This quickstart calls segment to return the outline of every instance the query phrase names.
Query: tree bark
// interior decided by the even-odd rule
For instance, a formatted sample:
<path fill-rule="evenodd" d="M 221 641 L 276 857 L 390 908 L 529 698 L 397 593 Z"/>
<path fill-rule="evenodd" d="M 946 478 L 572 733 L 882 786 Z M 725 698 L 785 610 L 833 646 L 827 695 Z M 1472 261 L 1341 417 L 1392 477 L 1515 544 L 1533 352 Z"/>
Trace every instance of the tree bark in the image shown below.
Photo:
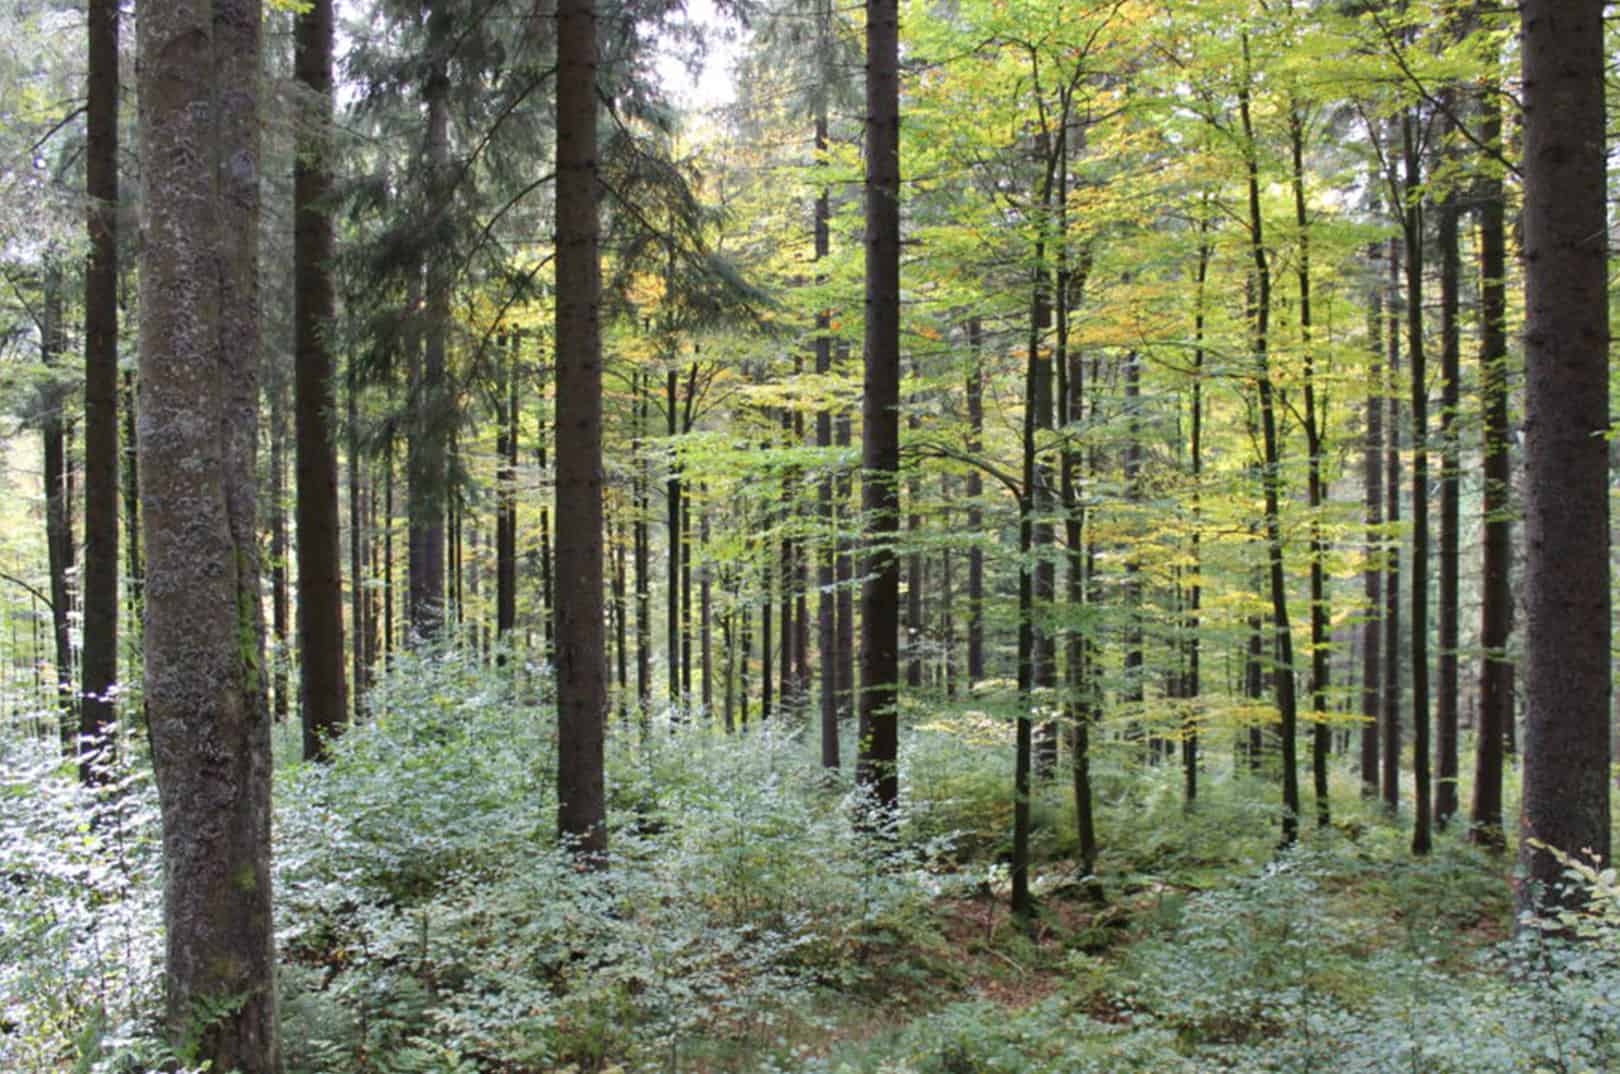
<path fill-rule="evenodd" d="M 967 633 L 968 655 L 967 677 L 969 690 L 985 677 L 984 636 L 984 554 L 978 539 L 983 530 L 983 513 L 980 501 L 983 494 L 982 475 L 973 467 L 967 474 L 968 530 L 973 540 L 968 552 L 968 614 Z M 976 316 L 969 319 L 968 332 L 971 364 L 965 390 L 969 424 L 967 451 L 972 457 L 982 452 L 983 416 L 982 320 Z"/>
<path fill-rule="evenodd" d="M 1270 266 L 1265 248 L 1259 185 L 1258 146 L 1254 137 L 1250 106 L 1250 73 L 1248 35 L 1243 33 L 1244 72 L 1239 101 L 1247 158 L 1246 166 L 1251 252 L 1255 265 L 1254 348 L 1263 437 L 1263 483 L 1273 632 L 1277 661 L 1274 685 L 1281 719 L 1280 732 L 1282 756 L 1282 840 L 1286 846 L 1297 838 L 1300 807 L 1296 755 L 1297 704 L 1295 696 L 1292 637 L 1287 602 L 1280 509 L 1282 479 L 1273 386 L 1269 363 L 1269 323 L 1271 300 Z"/>
<path fill-rule="evenodd" d="M 1604 8 L 1602 0 L 1523 0 L 1520 6 L 1525 116 L 1523 233 L 1526 271 L 1525 512 L 1525 670 L 1527 703 L 1520 850 L 1519 908 L 1570 904 L 1579 896 L 1557 891 L 1564 868 L 1552 852 L 1597 856 L 1607 865 L 1610 853 L 1610 610 L 1608 524 L 1608 348 Z"/>
<path fill-rule="evenodd" d="M 448 479 L 449 408 L 445 395 L 446 357 L 450 316 L 449 259 L 438 251 L 426 256 L 425 319 L 420 377 L 412 384 L 411 407 L 414 428 L 407 445 L 409 480 L 409 622 L 416 641 L 437 638 L 445 622 L 445 513 Z M 429 63 L 422 94 L 427 110 L 426 155 L 429 212 L 435 217 L 446 211 L 449 194 L 449 83 L 446 54 L 450 46 L 450 13 L 435 4 L 428 13 Z"/>
<path fill-rule="evenodd" d="M 861 662 L 859 784 L 884 815 L 892 815 L 898 802 L 897 719 L 899 568 L 895 547 L 899 525 L 899 453 L 898 420 L 900 365 L 899 330 L 900 281 L 898 7 L 896 0 L 866 0 L 866 267 L 862 485 L 867 561 L 861 598 L 860 651 Z"/>
<path fill-rule="evenodd" d="M 72 596 L 69 580 L 74 568 L 75 550 L 72 528 L 71 463 L 64 416 L 65 388 L 56 378 L 66 344 L 63 320 L 63 281 L 60 267 L 48 253 L 42 286 L 41 361 L 47 372 L 41 393 L 43 482 L 46 499 L 46 530 L 58 729 L 65 757 L 78 757 L 82 746 L 78 738 L 81 722 L 75 696 L 70 624 Z M 89 766 L 81 763 L 81 775 L 88 783 Z"/>
<path fill-rule="evenodd" d="M 604 729 L 607 701 L 602 605 L 603 578 L 602 545 L 603 497 L 601 357 L 599 311 L 601 273 L 598 249 L 596 97 L 597 50 L 594 0 L 560 0 L 558 11 L 557 150 L 556 212 L 557 516 L 556 553 L 559 831 L 590 862 L 599 862 L 606 849 L 604 774 Z"/>
<path fill-rule="evenodd" d="M 1382 640 L 1383 584 L 1386 555 L 1383 530 L 1384 472 L 1383 390 L 1384 384 L 1382 331 L 1383 321 L 1381 284 L 1375 283 L 1368 300 L 1368 333 L 1371 344 L 1363 453 L 1365 548 L 1366 563 L 1363 572 L 1363 589 L 1367 610 L 1361 629 L 1362 653 L 1361 727 L 1359 761 L 1362 797 L 1367 800 L 1379 796 L 1379 717 L 1383 690 L 1382 669 Z M 1369 248 L 1375 272 L 1380 251 L 1377 243 Z"/>
<path fill-rule="evenodd" d="M 1423 269 L 1423 219 L 1419 189 L 1421 176 L 1415 117 L 1409 112 L 1403 116 L 1402 125 L 1405 164 L 1403 233 L 1405 237 L 1409 368 L 1413 449 L 1412 505 L 1412 631 L 1410 648 L 1414 745 L 1414 828 L 1412 853 L 1425 854 L 1431 850 L 1431 781 L 1428 634 L 1428 520 L 1427 381 L 1426 352 L 1423 339 L 1422 275 Z"/>
<path fill-rule="evenodd" d="M 1391 816 L 1399 811 L 1401 742 L 1400 712 L 1401 702 L 1400 617 L 1401 568 L 1398 537 L 1385 541 L 1388 559 L 1385 577 L 1383 631 L 1385 673 L 1382 712 L 1381 788 L 1384 803 Z M 1385 490 L 1385 516 L 1390 532 L 1398 532 L 1400 517 L 1401 460 L 1401 409 L 1399 399 L 1400 338 L 1399 293 L 1401 255 L 1397 239 L 1389 240 L 1389 276 L 1390 296 L 1387 306 L 1387 358 L 1388 394 L 1386 398 L 1387 440 Z"/>
<path fill-rule="evenodd" d="M 141 490 L 149 568 L 144 691 L 164 825 L 167 1028 L 171 1042 L 214 1069 L 269 1074 L 278 1070 L 270 854 L 270 750 L 255 532 L 258 354 L 257 313 L 259 6 L 254 0 L 179 0 L 142 8 L 139 29 L 143 179 L 148 222 L 141 266 Z"/>
<path fill-rule="evenodd" d="M 1498 853 L 1504 850 L 1503 779 L 1505 734 L 1513 719 L 1512 663 L 1507 648 L 1512 622 L 1511 458 L 1509 454 L 1505 196 L 1501 179 L 1488 173 L 1480 181 L 1477 198 L 1480 240 L 1480 352 L 1482 421 L 1483 518 L 1479 702 L 1474 792 L 1470 810 L 1470 839 Z M 1488 146 L 1501 145 L 1501 101 L 1493 89 L 1485 93 L 1482 135 Z"/>
<path fill-rule="evenodd" d="M 80 731 L 89 741 L 100 741 L 117 716 L 113 693 L 118 671 L 119 539 L 118 531 L 119 461 L 117 278 L 118 141 L 117 120 L 119 90 L 118 54 L 119 10 L 118 0 L 90 0 L 88 11 L 88 95 L 86 113 L 86 163 L 87 225 L 90 247 L 85 270 L 85 478 L 81 720 Z M 94 776 L 87 767 L 80 774 Z"/>
<path fill-rule="evenodd" d="M 298 617 L 303 751 L 305 759 L 325 759 L 328 740 L 340 732 L 346 720 L 342 579 L 335 418 L 336 410 L 335 365 L 330 344 L 335 308 L 331 259 L 334 251 L 330 210 L 333 35 L 332 0 L 314 0 L 296 17 L 295 78 L 307 90 L 294 169 L 295 350 L 295 411 L 297 454 Z"/>
<path fill-rule="evenodd" d="M 1459 679 L 1458 668 L 1459 620 L 1460 464 L 1457 421 L 1460 399 L 1460 258 L 1458 230 L 1462 211 L 1455 191 L 1448 191 L 1439 206 L 1438 235 L 1441 276 L 1441 409 L 1439 419 L 1440 461 L 1439 584 L 1437 619 L 1438 672 L 1436 690 L 1437 771 L 1434 792 L 1434 822 L 1443 829 L 1458 811 L 1459 739 Z"/>

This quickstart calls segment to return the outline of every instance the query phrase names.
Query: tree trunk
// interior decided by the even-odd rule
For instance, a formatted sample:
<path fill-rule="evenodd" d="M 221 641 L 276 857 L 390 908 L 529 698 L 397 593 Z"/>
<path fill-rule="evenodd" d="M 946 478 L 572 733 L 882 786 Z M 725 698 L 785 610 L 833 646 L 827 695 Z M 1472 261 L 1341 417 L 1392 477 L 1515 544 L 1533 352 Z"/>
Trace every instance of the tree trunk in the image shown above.
<path fill-rule="evenodd" d="M 90 0 L 88 11 L 88 96 L 86 112 L 86 162 L 87 228 L 90 245 L 85 271 L 84 351 L 85 369 L 85 477 L 81 719 L 80 731 L 87 740 L 97 743 L 108 732 L 117 714 L 112 691 L 118 678 L 118 610 L 119 598 L 118 523 L 119 462 L 117 278 L 118 196 L 117 151 L 119 3 L 115 0 Z M 87 767 L 80 772 L 86 779 L 94 775 Z"/>
<path fill-rule="evenodd" d="M 270 854 L 270 737 L 262 679 L 263 629 L 259 611 L 255 525 L 258 362 L 257 313 L 259 6 L 251 0 L 178 0 L 141 9 L 139 54 L 166 62 L 142 66 L 140 77 L 144 199 L 149 221 L 141 268 L 142 498 L 151 585 L 146 597 L 145 696 L 163 824 L 167 1031 L 172 1044 L 212 1069 L 271 1074 L 278 1070 Z"/>
<path fill-rule="evenodd" d="M 1304 354 L 1304 418 L 1308 458 L 1308 501 L 1311 511 L 1309 544 L 1311 656 L 1310 690 L 1314 720 L 1312 731 L 1312 763 L 1316 826 L 1326 828 L 1331 820 L 1328 765 L 1331 739 L 1326 717 L 1330 672 L 1330 620 L 1326 587 L 1326 545 L 1323 534 L 1322 513 L 1326 492 L 1322 475 L 1323 427 L 1326 423 L 1325 407 L 1317 390 L 1313 342 L 1310 225 L 1306 206 L 1303 121 L 1296 106 L 1290 113 L 1290 138 L 1292 155 L 1295 222 L 1299 237 L 1297 273 L 1299 296 L 1299 324 Z"/>
<path fill-rule="evenodd" d="M 1400 708 L 1401 704 L 1400 614 L 1400 551 L 1398 538 L 1386 539 L 1388 560 L 1385 578 L 1383 629 L 1384 661 L 1384 691 L 1382 699 L 1382 756 L 1381 789 L 1385 806 L 1391 815 L 1398 813 L 1401 748 Z M 1398 240 L 1391 238 L 1389 245 L 1389 275 L 1390 297 L 1387 305 L 1388 325 L 1386 421 L 1387 439 L 1385 490 L 1385 515 L 1389 531 L 1399 533 L 1401 469 L 1401 410 L 1398 391 L 1400 360 L 1400 339 L 1399 294 L 1401 257 Z"/>
<path fill-rule="evenodd" d="M 505 396 L 497 442 L 499 465 L 497 473 L 497 533 L 496 537 L 497 631 L 499 638 L 510 644 L 516 624 L 517 560 L 517 467 L 520 454 L 520 377 L 519 356 L 522 334 L 513 332 L 505 371 Z M 507 654 L 503 651 L 499 659 L 504 662 Z"/>
<path fill-rule="evenodd" d="M 898 420 L 900 365 L 899 328 L 900 281 L 898 7 L 896 0 L 866 0 L 866 290 L 862 497 L 867 541 L 867 558 L 861 599 L 860 650 L 861 666 L 859 784 L 885 816 L 892 816 L 898 802 L 897 725 L 899 564 L 894 548 L 899 528 L 899 453 Z"/>
<path fill-rule="evenodd" d="M 1423 332 L 1422 279 L 1423 264 L 1420 160 L 1415 117 L 1408 111 L 1402 121 L 1405 164 L 1403 230 L 1406 243 L 1406 278 L 1413 459 L 1412 496 L 1412 611 L 1411 662 L 1414 744 L 1414 828 L 1412 853 L 1427 854 L 1431 848 L 1431 781 L 1428 640 L 1428 538 L 1427 371 Z"/>
<path fill-rule="evenodd" d="M 1487 172 L 1481 179 L 1477 196 L 1480 240 L 1480 353 L 1482 421 L 1483 518 L 1479 700 L 1474 793 L 1470 811 L 1471 840 L 1498 853 L 1506 849 L 1503 808 L 1504 738 L 1513 718 L 1512 663 L 1507 648 L 1512 622 L 1511 458 L 1509 453 L 1505 198 L 1501 179 Z M 1482 134 L 1487 145 L 1501 146 L 1501 101 L 1492 89 L 1483 100 Z"/>
<path fill-rule="evenodd" d="M 603 497 L 601 355 L 599 313 L 601 274 L 598 250 L 597 179 L 597 57 L 595 0 L 560 0 L 558 8 L 556 252 L 557 479 L 556 591 L 559 831 L 588 862 L 601 862 L 607 843 L 604 783 L 604 729 L 607 699 L 602 607 L 603 577 L 602 546 Z"/>
<path fill-rule="evenodd" d="M 1441 265 L 1442 375 L 1439 433 L 1441 452 L 1441 497 L 1439 530 L 1438 673 L 1436 694 L 1437 770 L 1434 822 L 1443 829 L 1458 811 L 1459 739 L 1459 677 L 1458 670 L 1459 616 L 1460 466 L 1457 420 L 1460 398 L 1460 259 L 1458 231 L 1461 211 L 1456 192 L 1447 192 L 1439 208 L 1438 239 Z"/>
<path fill-rule="evenodd" d="M 1363 452 L 1365 548 L 1363 579 L 1366 617 L 1361 627 L 1362 651 L 1361 729 L 1359 759 L 1362 798 L 1377 798 L 1379 791 L 1379 717 L 1383 691 L 1382 668 L 1382 641 L 1383 583 L 1386 561 L 1383 521 L 1384 493 L 1383 487 L 1384 463 L 1383 399 L 1384 383 L 1382 331 L 1383 321 L 1381 284 L 1375 283 L 1369 296 L 1368 333 L 1371 345 Z M 1370 258 L 1375 272 L 1381 248 L 1375 243 L 1370 248 Z"/>
<path fill-rule="evenodd" d="M 834 507 L 835 479 L 832 466 L 824 464 L 817 492 L 817 507 L 823 538 L 818 544 L 817 567 L 817 646 L 819 663 L 820 719 L 820 757 L 823 768 L 837 770 L 840 766 L 839 692 L 843 687 L 838 678 L 838 661 L 836 657 L 836 563 L 838 542 Z M 827 185 L 820 186 L 814 206 L 814 255 L 818 264 L 830 255 L 830 199 Z M 831 312 L 824 308 L 816 311 L 815 372 L 823 378 L 831 373 Z M 815 123 L 815 144 L 818 167 L 827 168 L 828 131 L 827 86 L 824 79 L 818 86 Z M 816 444 L 824 457 L 833 447 L 833 422 L 831 412 L 822 407 L 816 415 Z M 817 3 L 818 40 L 823 50 L 829 45 L 830 13 L 828 3 Z M 825 273 L 817 273 L 817 284 L 825 283 Z"/>
<path fill-rule="evenodd" d="M 1296 758 L 1297 709 L 1295 696 L 1292 638 L 1287 602 L 1280 509 L 1282 479 L 1274 393 L 1269 364 L 1269 322 L 1271 299 L 1270 267 L 1264 243 L 1260 197 L 1258 151 L 1250 114 L 1250 77 L 1248 36 L 1243 37 L 1244 79 L 1238 95 L 1245 143 L 1251 252 L 1255 265 L 1256 293 L 1253 333 L 1264 451 L 1263 484 L 1272 616 L 1277 662 L 1274 684 L 1281 721 L 1279 729 L 1282 753 L 1283 844 L 1291 844 L 1297 836 L 1300 807 Z"/>
<path fill-rule="evenodd" d="M 1524 744 L 1520 909 L 1579 902 L 1579 896 L 1558 892 L 1564 868 L 1552 852 L 1595 857 L 1610 865 L 1610 605 L 1608 527 L 1609 333 L 1606 258 L 1605 94 L 1604 5 L 1600 0 L 1523 0 L 1520 6 L 1525 119 L 1523 232 L 1526 271 L 1525 512 L 1525 670 L 1527 707 Z"/>
<path fill-rule="evenodd" d="M 286 454 L 288 438 L 284 375 L 281 369 L 272 370 L 266 390 L 270 402 L 269 461 L 272 498 L 268 514 L 272 617 L 271 622 L 271 693 L 273 718 L 278 725 L 290 717 L 290 669 L 293 655 L 292 636 L 292 609 L 289 565 L 291 559 L 287 520 Z"/>
<path fill-rule="evenodd" d="M 339 732 L 347 718 L 342 607 L 343 601 L 335 420 L 336 408 L 335 365 L 329 340 L 334 332 L 333 237 L 329 202 L 332 107 L 332 0 L 312 0 L 296 21 L 295 77 L 306 92 L 294 169 L 295 263 L 295 414 L 297 445 L 297 490 L 296 513 L 299 595 L 298 612 L 303 750 L 305 759 L 324 759 L 327 741 Z"/>
<path fill-rule="evenodd" d="M 411 407 L 415 425 L 407 445 L 409 480 L 409 617 L 411 630 L 417 641 L 437 637 L 445 621 L 445 513 L 448 478 L 448 441 L 450 418 L 445 382 L 450 310 L 449 262 L 447 257 L 432 253 L 426 257 L 425 328 L 420 377 L 412 385 Z M 450 14 L 437 6 L 428 15 L 430 64 L 422 94 L 427 108 L 426 163 L 429 187 L 429 202 L 435 212 L 441 211 L 449 194 L 448 74 L 445 53 L 449 48 Z"/>
<path fill-rule="evenodd" d="M 42 416 L 43 482 L 46 499 L 46 531 L 54 654 L 55 700 L 58 711 L 58 731 L 65 757 L 74 758 L 80 753 L 80 720 L 74 698 L 71 635 L 71 592 L 68 578 L 73 574 L 75 545 L 73 540 L 69 450 L 67 444 L 63 386 L 55 379 L 66 344 L 63 320 L 62 271 L 48 253 L 43 282 L 43 308 L 41 322 L 41 362 L 48 372 L 41 393 Z M 81 764 L 81 776 L 89 776 L 88 766 Z"/>
<path fill-rule="evenodd" d="M 983 513 L 980 501 L 983 494 L 982 474 L 972 467 L 967 474 L 968 532 L 972 540 L 968 553 L 967 681 L 970 690 L 985 677 L 984 638 L 984 554 L 978 539 L 983 531 Z M 965 391 L 969 425 L 967 452 L 975 457 L 982 451 L 983 413 L 982 320 L 976 316 L 969 319 L 967 328 L 971 365 Z"/>

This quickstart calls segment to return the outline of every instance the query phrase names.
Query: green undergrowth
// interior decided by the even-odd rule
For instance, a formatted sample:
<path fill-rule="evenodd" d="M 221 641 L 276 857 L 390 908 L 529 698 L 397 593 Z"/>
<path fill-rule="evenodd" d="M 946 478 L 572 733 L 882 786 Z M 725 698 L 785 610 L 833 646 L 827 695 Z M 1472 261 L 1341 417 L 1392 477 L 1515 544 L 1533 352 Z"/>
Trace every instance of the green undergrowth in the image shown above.
<path fill-rule="evenodd" d="M 1022 923 L 1007 914 L 1011 752 L 1005 719 L 969 704 L 913 708 L 902 743 L 902 810 L 891 833 L 861 833 L 848 776 L 821 772 L 810 735 L 782 720 L 731 737 L 698 725 L 614 726 L 607 755 L 611 858 L 603 870 L 584 871 L 555 837 L 555 720 L 543 675 L 448 654 L 403 657 L 368 700 L 369 719 L 333 744 L 331 764 L 310 767 L 291 759 L 292 733 L 278 739 L 276 888 L 284 1050 L 288 1074 L 774 1072 L 805 1074 L 969 1074 L 1107 1071 L 1588 1072 L 1620 1068 L 1620 906 L 1612 873 L 1580 875 L 1594 913 L 1513 938 L 1506 868 L 1446 832 L 1429 858 L 1412 860 L 1403 828 L 1360 799 L 1350 772 L 1335 772 L 1335 823 L 1281 854 L 1273 782 L 1209 757 L 1195 808 L 1186 808 L 1176 765 L 1145 765 L 1142 742 L 1103 733 L 1092 758 L 1102 851 L 1095 876 L 1080 876 L 1068 770 L 1039 782 L 1032 800 L 1036 916 Z M 0 917 L 0 1066 L 7 1070 L 136 1072 L 158 1067 L 159 881 L 154 794 L 138 763 L 97 806 L 48 749 L 7 745 Z"/>

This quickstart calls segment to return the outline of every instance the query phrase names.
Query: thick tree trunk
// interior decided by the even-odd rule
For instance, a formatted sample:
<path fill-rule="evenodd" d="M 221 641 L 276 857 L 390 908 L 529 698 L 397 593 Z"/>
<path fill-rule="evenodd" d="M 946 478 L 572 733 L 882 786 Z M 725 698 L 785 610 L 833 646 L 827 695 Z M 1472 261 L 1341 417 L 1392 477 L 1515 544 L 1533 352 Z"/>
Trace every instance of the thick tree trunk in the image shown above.
<path fill-rule="evenodd" d="M 1523 230 L 1526 272 L 1525 511 L 1525 686 L 1527 699 L 1520 853 L 1519 908 L 1572 903 L 1578 896 L 1558 892 L 1564 867 L 1553 854 L 1593 855 L 1610 865 L 1610 590 L 1608 514 L 1609 346 L 1605 148 L 1605 56 L 1602 0 L 1524 0 L 1520 5 L 1525 118 Z"/>
<path fill-rule="evenodd" d="M 598 250 L 597 177 L 597 58 L 595 0 L 559 0 L 558 25 L 556 232 L 557 502 L 556 577 L 559 831 L 587 861 L 600 862 L 607 843 L 604 783 L 604 729 L 607 701 L 602 605 L 603 579 L 602 544 L 603 498 L 601 355 L 599 313 L 601 274 Z"/>
<path fill-rule="evenodd" d="M 268 1074 L 278 1071 L 270 854 L 270 739 L 264 686 L 255 525 L 258 362 L 257 312 L 259 5 L 251 0 L 180 0 L 141 9 L 139 54 L 165 60 L 141 68 L 141 138 L 147 227 L 141 269 L 142 497 L 151 584 L 146 598 L 145 697 L 164 824 L 167 1030 L 172 1044 L 213 1069 Z"/>
<path fill-rule="evenodd" d="M 1505 734 L 1513 719 L 1512 663 L 1507 648 L 1512 622 L 1511 460 L 1509 456 L 1505 198 L 1501 179 L 1489 174 L 1481 179 L 1477 196 L 1480 240 L 1480 353 L 1482 421 L 1483 519 L 1479 700 L 1474 793 L 1470 811 L 1471 840 L 1498 852 L 1504 851 L 1503 778 Z M 1487 145 L 1501 145 L 1501 101 L 1493 91 L 1485 96 L 1482 132 Z"/>
<path fill-rule="evenodd" d="M 306 91 L 294 171 L 295 350 L 295 414 L 297 445 L 297 490 L 296 513 L 299 597 L 298 613 L 303 751 L 305 759 L 325 758 L 327 740 L 339 733 L 346 720 L 341 551 L 335 420 L 336 408 L 335 365 L 329 339 L 334 330 L 333 237 L 329 200 L 331 187 L 332 57 L 333 31 L 332 0 L 313 0 L 296 22 L 295 77 Z"/>
<path fill-rule="evenodd" d="M 862 496 L 867 554 L 861 601 L 861 661 L 859 783 L 883 814 L 891 816 L 898 802 L 897 724 L 899 561 L 894 548 L 899 528 L 899 453 L 898 420 L 900 365 L 899 330 L 900 281 L 898 7 L 896 0 L 866 0 L 866 289 Z"/>
<path fill-rule="evenodd" d="M 117 679 L 119 579 L 118 545 L 119 451 L 117 320 L 118 145 L 117 122 L 119 87 L 118 56 L 119 10 L 118 0 L 90 0 L 88 11 L 88 89 L 85 158 L 86 163 L 87 225 L 90 247 L 85 270 L 85 478 L 81 718 L 80 730 L 89 741 L 100 741 L 117 715 L 112 692 Z M 87 778 L 94 774 L 87 768 L 80 771 Z"/>

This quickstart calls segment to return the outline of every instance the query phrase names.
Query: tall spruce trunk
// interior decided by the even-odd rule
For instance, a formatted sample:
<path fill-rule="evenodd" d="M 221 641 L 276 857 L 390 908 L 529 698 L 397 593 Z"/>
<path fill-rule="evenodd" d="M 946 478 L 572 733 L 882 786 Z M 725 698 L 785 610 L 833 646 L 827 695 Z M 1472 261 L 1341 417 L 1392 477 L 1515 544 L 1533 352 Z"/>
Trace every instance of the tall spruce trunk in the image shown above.
<path fill-rule="evenodd" d="M 824 465 L 817 487 L 817 512 L 823 539 L 817 544 L 817 646 L 819 666 L 820 762 L 825 769 L 836 770 L 840 767 L 839 693 L 843 687 L 838 678 L 838 661 L 836 657 L 836 564 L 838 543 L 834 505 L 835 479 L 832 466 Z M 815 199 L 813 229 L 814 255 L 818 265 L 830 255 L 830 195 L 826 184 L 822 184 Z M 830 375 L 832 351 L 830 311 L 824 308 L 816 312 L 815 371 L 821 378 Z M 818 168 L 827 167 L 828 132 L 827 85 L 823 76 L 816 96 L 815 141 Z M 833 421 L 831 412 L 823 406 L 816 414 L 816 445 L 824 457 L 833 447 Z M 825 0 L 817 5 L 818 42 L 826 49 L 830 31 L 830 6 Z M 817 273 L 817 284 L 825 283 L 825 273 Z"/>
<path fill-rule="evenodd" d="M 898 419 L 900 368 L 899 328 L 900 281 L 898 7 L 896 0 L 866 0 L 866 107 L 865 366 L 863 407 L 862 500 L 866 549 L 865 579 L 861 595 L 860 654 L 861 672 L 858 782 L 882 813 L 891 817 L 898 803 L 898 722 L 897 717 L 899 562 L 895 548 L 899 525 L 899 452 Z"/>
<path fill-rule="evenodd" d="M 409 480 L 409 624 L 416 641 L 437 637 L 444 623 L 446 550 L 445 515 L 448 479 L 448 444 L 450 417 L 445 384 L 450 312 L 449 259 L 436 251 L 426 254 L 425 319 L 420 375 L 412 384 L 411 407 L 414 428 L 407 444 Z M 449 82 L 445 52 L 450 48 L 450 14 L 436 5 L 428 15 L 428 68 L 422 94 L 427 107 L 426 164 L 430 209 L 436 214 L 444 211 L 449 195 Z"/>
<path fill-rule="evenodd" d="M 335 365 L 330 338 L 334 332 L 333 231 L 330 206 L 331 170 L 333 0 L 313 0 L 297 17 L 295 35 L 295 78 L 306 91 L 294 169 L 295 375 L 295 413 L 297 456 L 297 494 L 296 505 L 301 718 L 305 759 L 325 758 L 329 739 L 338 734 L 347 719 L 339 501 L 335 427 L 336 404 Z"/>
<path fill-rule="evenodd" d="M 112 693 L 118 674 L 119 536 L 118 532 L 119 462 L 117 278 L 118 198 L 117 153 L 119 3 L 115 0 L 90 0 L 88 7 L 88 89 L 85 144 L 88 252 L 85 270 L 84 564 L 82 577 L 81 732 L 89 741 L 98 741 L 108 732 L 117 712 Z M 95 772 L 85 768 L 80 774 L 91 778 Z"/>
<path fill-rule="evenodd" d="M 607 699 L 603 620 L 603 495 L 601 355 L 599 311 L 601 272 L 598 249 L 597 176 L 597 54 L 595 0 L 559 0 L 558 25 L 556 232 L 556 364 L 557 368 L 556 609 L 559 831 L 588 862 L 601 862 L 607 843 L 603 763 Z"/>
<path fill-rule="evenodd" d="M 1505 198 L 1502 180 L 1488 172 L 1479 182 L 1477 197 L 1480 243 L 1480 351 L 1482 430 L 1482 563 L 1480 628 L 1479 707 L 1473 799 L 1470 808 L 1471 840 L 1499 853 L 1506 847 L 1503 808 L 1504 737 L 1513 719 L 1513 668 L 1507 648 L 1512 624 L 1511 458 L 1509 453 Z M 1484 94 L 1481 133 L 1487 146 L 1501 147 L 1501 101 L 1493 88 Z"/>
<path fill-rule="evenodd" d="M 1383 695 L 1381 701 L 1381 790 L 1385 808 L 1393 815 L 1399 811 L 1400 795 L 1401 726 L 1400 721 L 1401 693 L 1400 609 L 1401 575 L 1399 538 L 1390 536 L 1385 543 L 1388 558 L 1385 575 L 1383 629 L 1384 669 Z M 1399 292 L 1402 261 L 1398 239 L 1389 239 L 1389 300 L 1386 305 L 1387 321 L 1386 403 L 1385 516 L 1389 532 L 1399 533 L 1401 474 L 1401 408 L 1399 400 L 1400 339 L 1400 313 Z"/>
<path fill-rule="evenodd" d="M 1608 451 L 1609 320 L 1607 287 L 1604 3 L 1599 0 L 1523 0 L 1520 6 L 1525 117 L 1523 233 L 1526 271 L 1525 502 L 1525 690 L 1527 699 L 1520 853 L 1519 908 L 1576 903 L 1581 896 L 1558 890 L 1565 869 L 1554 853 L 1595 856 L 1610 865 L 1610 694 L 1611 688 Z"/>
<path fill-rule="evenodd" d="M 1412 489 L 1412 628 L 1410 648 L 1414 745 L 1414 827 L 1412 853 L 1425 854 L 1431 850 L 1431 782 L 1428 635 L 1428 529 L 1427 370 L 1423 331 L 1422 279 L 1423 265 L 1423 217 L 1419 189 L 1421 178 L 1416 119 L 1409 110 L 1402 118 L 1403 154 L 1405 162 L 1403 231 L 1406 245 L 1406 282 L 1413 460 Z"/>
<path fill-rule="evenodd" d="M 1441 276 L 1441 394 L 1439 422 L 1441 503 L 1438 538 L 1439 558 L 1437 624 L 1438 672 L 1436 686 L 1436 780 L 1434 788 L 1434 823 L 1443 829 L 1458 811 L 1459 743 L 1459 605 L 1460 461 L 1457 419 L 1460 401 L 1460 258 L 1458 230 L 1462 211 L 1456 193 L 1448 190 L 1439 207 L 1438 236 Z"/>

